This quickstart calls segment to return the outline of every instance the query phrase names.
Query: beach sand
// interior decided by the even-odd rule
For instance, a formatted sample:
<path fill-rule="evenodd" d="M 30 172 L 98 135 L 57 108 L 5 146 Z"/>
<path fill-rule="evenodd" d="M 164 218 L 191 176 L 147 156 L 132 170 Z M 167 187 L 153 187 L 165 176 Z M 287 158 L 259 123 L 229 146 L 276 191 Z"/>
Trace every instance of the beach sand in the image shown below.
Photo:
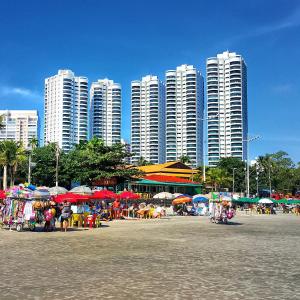
<path fill-rule="evenodd" d="M 174 217 L 158 220 L 132 220 L 105 222 L 103 227 L 91 230 L 73 230 L 66 233 L 58 232 L 21 232 L 0 230 L 0 263 L 1 267 L 0 278 L 0 299 L 232 299 L 300 299 L 300 217 L 279 214 L 274 216 L 238 216 L 233 219 L 231 225 L 212 224 L 207 217 Z"/>

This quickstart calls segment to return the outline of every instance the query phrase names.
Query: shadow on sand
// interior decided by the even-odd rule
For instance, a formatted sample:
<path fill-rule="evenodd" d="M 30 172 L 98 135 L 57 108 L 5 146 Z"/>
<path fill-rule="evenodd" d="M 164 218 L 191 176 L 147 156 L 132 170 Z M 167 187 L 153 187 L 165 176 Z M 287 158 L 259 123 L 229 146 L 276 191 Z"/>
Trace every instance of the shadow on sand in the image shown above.
<path fill-rule="evenodd" d="M 34 230 L 30 230 L 27 226 L 17 233 L 33 232 L 31 233 L 52 233 L 63 232 L 65 231 L 61 231 L 59 227 L 56 227 L 56 229 L 51 231 L 45 231 L 43 226 L 36 226 Z M 91 228 L 93 229 L 87 228 L 83 228 L 69 227 L 67 230 L 67 232 L 76 232 L 93 230 L 98 229 L 109 228 L 110 226 L 106 224 L 102 224 L 100 227 L 96 228 Z M 7 227 L 3 227 L 5 228 L 1 228 L 1 230 L 10 231 L 10 229 Z M 12 228 L 11 231 L 13 232 L 17 232 L 18 231 L 14 228 Z"/>
<path fill-rule="evenodd" d="M 230 221 L 226 224 L 223 225 L 237 225 L 235 226 L 243 225 L 243 223 L 235 222 L 230 222 Z"/>

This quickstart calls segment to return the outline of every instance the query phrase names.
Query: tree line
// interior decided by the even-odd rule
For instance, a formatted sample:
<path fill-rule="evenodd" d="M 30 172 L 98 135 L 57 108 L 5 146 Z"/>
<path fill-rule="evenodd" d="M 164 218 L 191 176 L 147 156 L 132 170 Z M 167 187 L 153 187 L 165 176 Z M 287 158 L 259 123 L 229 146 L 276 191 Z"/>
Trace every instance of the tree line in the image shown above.
<path fill-rule="evenodd" d="M 56 143 L 50 143 L 41 147 L 37 147 L 36 140 L 31 140 L 31 151 L 25 150 L 21 143 L 7 140 L 0 142 L 0 164 L 3 169 L 3 187 L 6 188 L 8 179 L 11 185 L 18 183 L 28 181 L 29 161 L 31 161 L 31 182 L 39 186 L 54 186 L 56 182 L 56 173 L 57 171 L 59 185 L 70 188 L 72 182 L 77 182 L 83 185 L 90 185 L 96 180 L 103 178 L 119 177 L 125 179 L 135 176 L 140 174 L 138 170 L 127 168 L 126 160 L 132 155 L 126 149 L 125 144 L 117 143 L 107 147 L 102 139 L 94 138 L 89 141 L 83 141 L 74 147 L 74 149 L 68 152 L 64 152 L 59 149 Z"/>
<path fill-rule="evenodd" d="M 249 174 L 250 194 L 255 195 L 264 190 L 268 191 L 273 191 L 277 193 L 288 194 L 294 194 L 298 191 L 300 191 L 300 163 L 296 164 L 293 161 L 285 151 L 279 151 L 271 154 L 266 154 L 258 157 L 249 167 Z M 206 184 L 211 186 L 215 190 L 225 189 L 229 191 L 234 191 L 238 193 L 246 192 L 246 163 L 239 158 L 229 157 L 220 159 L 216 167 L 212 168 L 207 168 L 206 177 Z M 196 179 L 203 181 L 202 167 L 201 169 L 200 167 Z"/>
<path fill-rule="evenodd" d="M 54 186 L 56 181 L 56 170 L 58 175 L 58 181 L 60 185 L 69 188 L 72 182 L 90 185 L 97 179 L 116 177 L 127 179 L 141 174 L 136 168 L 128 168 L 127 161 L 132 155 L 123 144 L 117 143 L 107 147 L 102 139 L 94 138 L 87 142 L 81 142 L 68 152 L 58 151 L 57 143 L 50 143 L 39 148 L 37 139 L 32 139 L 30 143 L 31 150 L 26 150 L 20 142 L 7 140 L 0 142 L 0 164 L 2 168 L 2 185 L 5 189 L 8 185 L 28 181 L 29 161 L 31 161 L 31 182 L 37 185 L 46 186 Z M 260 190 L 272 190 L 279 193 L 288 194 L 295 194 L 300 188 L 300 164 L 295 164 L 285 151 L 278 152 L 261 156 L 250 166 L 250 193 L 254 195 Z M 206 179 L 203 183 L 203 168 L 199 167 L 197 172 L 192 179 L 202 183 L 209 189 L 234 191 L 238 193 L 245 192 L 246 188 L 246 164 L 241 159 L 230 157 L 221 159 L 215 168 L 206 167 Z M 182 157 L 181 162 L 189 164 L 189 157 Z M 149 163 L 141 158 L 139 165 Z"/>

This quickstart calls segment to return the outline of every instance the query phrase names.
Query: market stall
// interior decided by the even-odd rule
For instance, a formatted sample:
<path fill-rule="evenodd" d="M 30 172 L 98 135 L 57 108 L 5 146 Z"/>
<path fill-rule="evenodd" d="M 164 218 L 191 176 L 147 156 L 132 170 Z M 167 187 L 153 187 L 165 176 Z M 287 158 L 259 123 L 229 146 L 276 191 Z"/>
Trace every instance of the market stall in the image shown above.
<path fill-rule="evenodd" d="M 37 223 L 42 224 L 45 220 L 46 216 L 45 212 L 51 206 L 50 199 L 50 195 L 48 191 L 43 187 L 37 188 L 33 186 L 27 187 L 23 185 L 15 186 L 5 191 L 6 198 L 2 199 L 1 206 L 0 220 L 2 227 L 6 227 L 10 229 L 10 230 L 15 229 L 18 231 L 22 231 L 27 226 L 30 230 L 34 230 Z"/>

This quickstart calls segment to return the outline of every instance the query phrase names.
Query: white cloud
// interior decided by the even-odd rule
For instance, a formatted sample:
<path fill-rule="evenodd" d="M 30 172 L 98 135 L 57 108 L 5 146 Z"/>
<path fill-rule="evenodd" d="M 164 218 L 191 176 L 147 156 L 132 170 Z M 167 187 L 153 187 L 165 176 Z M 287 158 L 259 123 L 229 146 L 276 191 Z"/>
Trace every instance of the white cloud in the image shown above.
<path fill-rule="evenodd" d="M 293 86 L 293 85 L 289 83 L 284 83 L 286 84 L 279 84 L 272 87 L 272 91 L 277 94 L 283 94 L 287 93 L 292 92 L 294 87 Z"/>
<path fill-rule="evenodd" d="M 292 28 L 300 26 L 300 8 L 296 9 L 293 13 L 289 15 L 284 19 L 276 23 L 270 24 L 263 26 L 257 27 L 250 31 L 246 33 L 240 34 L 228 39 L 227 42 L 229 42 L 233 43 L 239 40 L 245 39 L 248 38 L 257 37 L 269 34 L 286 29 Z"/>
<path fill-rule="evenodd" d="M 20 87 L 14 87 L 3 85 L 1 86 L 0 84 L 0 97 L 19 96 L 25 98 L 32 98 L 32 100 L 36 99 L 40 99 L 42 97 L 40 93 L 34 90 L 32 90 Z"/>

